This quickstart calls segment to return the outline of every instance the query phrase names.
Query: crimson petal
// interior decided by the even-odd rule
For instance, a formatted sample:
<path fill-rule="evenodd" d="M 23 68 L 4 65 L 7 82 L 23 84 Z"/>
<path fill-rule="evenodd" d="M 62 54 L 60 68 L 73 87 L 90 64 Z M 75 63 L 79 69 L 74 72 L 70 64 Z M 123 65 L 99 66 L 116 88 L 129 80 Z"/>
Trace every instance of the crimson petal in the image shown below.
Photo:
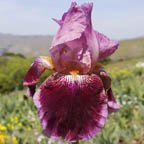
<path fill-rule="evenodd" d="M 37 58 L 36 58 L 29 69 L 26 75 L 25 76 L 24 80 L 23 85 L 28 86 L 29 89 L 28 94 L 28 95 L 33 96 L 33 95 L 35 92 L 35 86 L 39 79 L 42 73 L 47 69 L 53 69 L 53 67 L 52 63 L 49 58 L 49 57 L 42 56 Z"/>
<path fill-rule="evenodd" d="M 114 97 L 111 89 L 110 88 L 107 92 L 108 100 L 108 109 L 109 113 L 116 112 L 120 109 L 120 106 L 116 101 L 115 97 Z"/>
<path fill-rule="evenodd" d="M 119 110 L 120 109 L 120 105 L 116 102 L 115 96 L 114 98 L 111 87 L 111 79 L 107 72 L 100 66 L 95 66 L 97 67 L 93 72 L 98 75 L 101 79 L 103 83 L 104 88 L 108 98 L 108 109 L 109 113 L 115 112 Z"/>
<path fill-rule="evenodd" d="M 36 85 L 32 85 L 28 86 L 27 96 L 33 96 L 36 90 Z"/>
<path fill-rule="evenodd" d="M 87 140 L 94 136 L 101 130 L 105 123 L 108 115 L 107 98 L 104 91 L 102 82 L 98 76 L 94 74 L 90 75 L 75 75 L 77 76 L 69 75 L 61 75 L 57 74 L 49 77 L 41 86 L 34 95 L 33 99 L 35 104 L 38 109 L 38 113 L 42 123 L 45 134 L 50 137 L 56 138 L 62 137 L 68 141 Z"/>

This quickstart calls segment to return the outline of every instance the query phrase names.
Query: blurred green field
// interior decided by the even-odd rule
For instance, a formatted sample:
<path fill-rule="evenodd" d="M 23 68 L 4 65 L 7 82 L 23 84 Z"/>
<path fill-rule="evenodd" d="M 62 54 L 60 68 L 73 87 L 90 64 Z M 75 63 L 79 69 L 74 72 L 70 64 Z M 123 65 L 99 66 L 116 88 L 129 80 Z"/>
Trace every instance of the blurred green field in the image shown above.
<path fill-rule="evenodd" d="M 144 107 L 144 67 L 141 65 L 144 64 L 144 58 L 138 58 L 136 59 L 119 61 L 115 62 L 105 65 L 106 70 L 108 71 L 111 76 L 113 80 L 112 85 L 114 93 L 117 99 L 122 106 L 121 110 L 117 113 L 113 114 L 108 118 L 107 123 L 104 129 L 95 138 L 88 142 L 80 142 L 80 144 L 144 144 Z M 26 91 L 22 85 L 22 78 L 29 66 L 33 59 L 27 59 L 18 55 L 10 56 L 0 56 L 0 62 L 1 66 L 0 73 L 0 132 L 0 144 L 50 144 L 50 140 L 42 135 L 42 129 L 37 114 L 36 109 L 33 103 L 31 98 L 27 98 L 25 95 Z M 42 78 L 42 80 L 50 74 L 50 72 L 46 72 Z M 57 143 L 51 142 L 51 144 L 55 144 Z"/>

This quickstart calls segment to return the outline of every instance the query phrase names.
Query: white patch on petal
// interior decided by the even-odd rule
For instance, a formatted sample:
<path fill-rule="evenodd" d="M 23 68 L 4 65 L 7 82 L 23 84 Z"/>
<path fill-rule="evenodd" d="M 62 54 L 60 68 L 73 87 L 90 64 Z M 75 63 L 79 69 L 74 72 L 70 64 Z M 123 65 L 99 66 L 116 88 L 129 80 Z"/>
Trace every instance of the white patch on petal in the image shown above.
<path fill-rule="evenodd" d="M 72 83 L 76 81 L 79 82 L 83 81 L 83 80 L 85 76 L 79 75 L 68 75 L 66 76 L 65 77 L 65 78 L 67 81 L 71 83 L 72 81 Z"/>

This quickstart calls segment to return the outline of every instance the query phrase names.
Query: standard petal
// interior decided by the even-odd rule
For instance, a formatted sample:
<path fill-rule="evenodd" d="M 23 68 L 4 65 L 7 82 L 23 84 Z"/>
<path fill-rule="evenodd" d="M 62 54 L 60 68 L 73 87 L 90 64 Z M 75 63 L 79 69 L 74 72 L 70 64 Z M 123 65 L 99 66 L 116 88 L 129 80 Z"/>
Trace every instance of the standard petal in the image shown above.
<path fill-rule="evenodd" d="M 69 10 L 65 13 L 64 14 L 61 20 L 55 20 L 60 26 L 60 28 L 54 38 L 52 45 L 50 49 L 50 53 L 56 65 L 56 69 L 58 72 L 69 71 L 74 69 L 78 69 L 79 71 L 83 73 L 87 73 L 95 64 L 98 58 L 99 53 L 99 49 L 96 37 L 95 38 L 95 33 L 92 27 L 91 20 L 91 15 L 92 7 L 93 7 L 92 3 L 82 4 L 84 5 L 79 6 L 75 3 L 72 3 L 72 4 Z"/>
<path fill-rule="evenodd" d="M 109 56 L 114 53 L 117 48 L 118 48 L 119 44 L 117 41 L 110 40 L 109 38 L 102 34 L 96 31 L 95 30 L 95 34 L 98 41 L 100 47 L 98 48 L 100 48 L 99 53 L 99 60 L 101 60 Z"/>
<path fill-rule="evenodd" d="M 115 97 L 114 97 L 111 89 L 110 88 L 107 92 L 108 100 L 108 109 L 109 113 L 116 112 L 120 109 L 120 106 L 116 101 Z"/>
<path fill-rule="evenodd" d="M 42 126 L 43 124 L 44 133 L 49 137 L 57 138 L 62 137 L 68 141 L 85 140 L 89 139 L 97 134 L 101 130 L 105 123 L 108 115 L 107 98 L 104 91 L 102 82 L 98 76 L 94 74 L 90 75 L 65 75 L 67 76 L 57 74 L 49 77 L 42 85 L 35 94 L 33 98 L 35 104 L 38 109 L 38 113 L 41 120 Z"/>
<path fill-rule="evenodd" d="M 35 92 L 35 86 L 39 79 L 39 78 L 43 72 L 47 69 L 51 69 L 51 71 L 54 67 L 52 63 L 52 62 L 49 57 L 42 56 L 37 58 L 36 59 L 32 64 L 24 78 L 24 80 L 23 85 L 28 86 L 29 89 L 28 94 L 28 95 L 32 96 Z"/>

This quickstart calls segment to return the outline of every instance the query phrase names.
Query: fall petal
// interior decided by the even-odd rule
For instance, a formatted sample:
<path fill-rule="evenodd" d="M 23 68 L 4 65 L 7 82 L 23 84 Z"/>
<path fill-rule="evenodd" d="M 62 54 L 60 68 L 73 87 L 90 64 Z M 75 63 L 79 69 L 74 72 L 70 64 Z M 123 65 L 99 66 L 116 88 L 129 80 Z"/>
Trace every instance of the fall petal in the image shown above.
<path fill-rule="evenodd" d="M 116 102 L 115 96 L 114 98 L 111 87 L 111 79 L 107 72 L 105 71 L 101 65 L 96 65 L 96 66 L 93 72 L 94 73 L 98 75 L 103 83 L 104 88 L 108 98 L 108 107 L 109 113 L 115 112 L 119 110 L 120 109 L 120 105 Z"/>
<path fill-rule="evenodd" d="M 99 53 L 99 60 L 101 60 L 109 56 L 114 53 L 116 49 L 117 49 L 119 45 L 117 41 L 110 40 L 109 38 L 102 34 L 96 31 L 95 30 L 95 34 L 99 44 L 100 47 L 99 50 L 100 48 Z"/>
<path fill-rule="evenodd" d="M 108 107 L 109 113 L 116 112 L 120 109 L 120 106 L 116 101 L 115 97 L 114 97 L 111 89 L 110 88 L 107 92 L 108 100 Z"/>
<path fill-rule="evenodd" d="M 47 69 L 53 69 L 53 67 L 52 62 L 48 59 L 50 58 L 46 57 L 42 56 L 43 57 L 39 57 L 34 60 L 34 61 L 31 65 L 26 75 L 25 76 L 23 84 L 26 86 L 33 85 L 37 83 L 39 79 L 39 78 L 43 72 Z"/>
<path fill-rule="evenodd" d="M 111 78 L 107 72 L 106 72 L 101 64 L 96 64 L 96 65 L 92 72 L 93 73 L 97 74 L 101 79 L 102 80 L 105 91 L 106 91 L 111 88 Z"/>
<path fill-rule="evenodd" d="M 26 75 L 25 74 L 23 85 L 28 86 L 29 89 L 27 94 L 30 96 L 34 96 L 32 95 L 36 92 L 35 91 L 36 86 L 35 86 L 39 79 L 42 73 L 47 69 L 53 69 L 53 66 L 51 60 L 50 61 L 49 57 L 46 57 L 42 56 L 44 57 L 39 57 L 35 59 L 33 63 L 31 65 Z"/>
<path fill-rule="evenodd" d="M 36 85 L 30 85 L 29 87 L 28 85 L 27 96 L 33 96 L 36 90 Z"/>
<path fill-rule="evenodd" d="M 77 76 L 69 75 L 65 75 L 67 76 L 56 74 L 58 75 L 51 76 L 44 82 L 35 94 L 33 98 L 35 104 L 38 109 L 38 113 L 42 123 L 45 134 L 50 137 L 57 138 L 62 137 L 69 141 L 84 140 L 89 139 L 97 134 L 101 130 L 105 123 L 108 115 L 107 98 L 104 91 L 102 82 L 98 76 L 93 74 L 94 75 L 75 75 Z"/>

